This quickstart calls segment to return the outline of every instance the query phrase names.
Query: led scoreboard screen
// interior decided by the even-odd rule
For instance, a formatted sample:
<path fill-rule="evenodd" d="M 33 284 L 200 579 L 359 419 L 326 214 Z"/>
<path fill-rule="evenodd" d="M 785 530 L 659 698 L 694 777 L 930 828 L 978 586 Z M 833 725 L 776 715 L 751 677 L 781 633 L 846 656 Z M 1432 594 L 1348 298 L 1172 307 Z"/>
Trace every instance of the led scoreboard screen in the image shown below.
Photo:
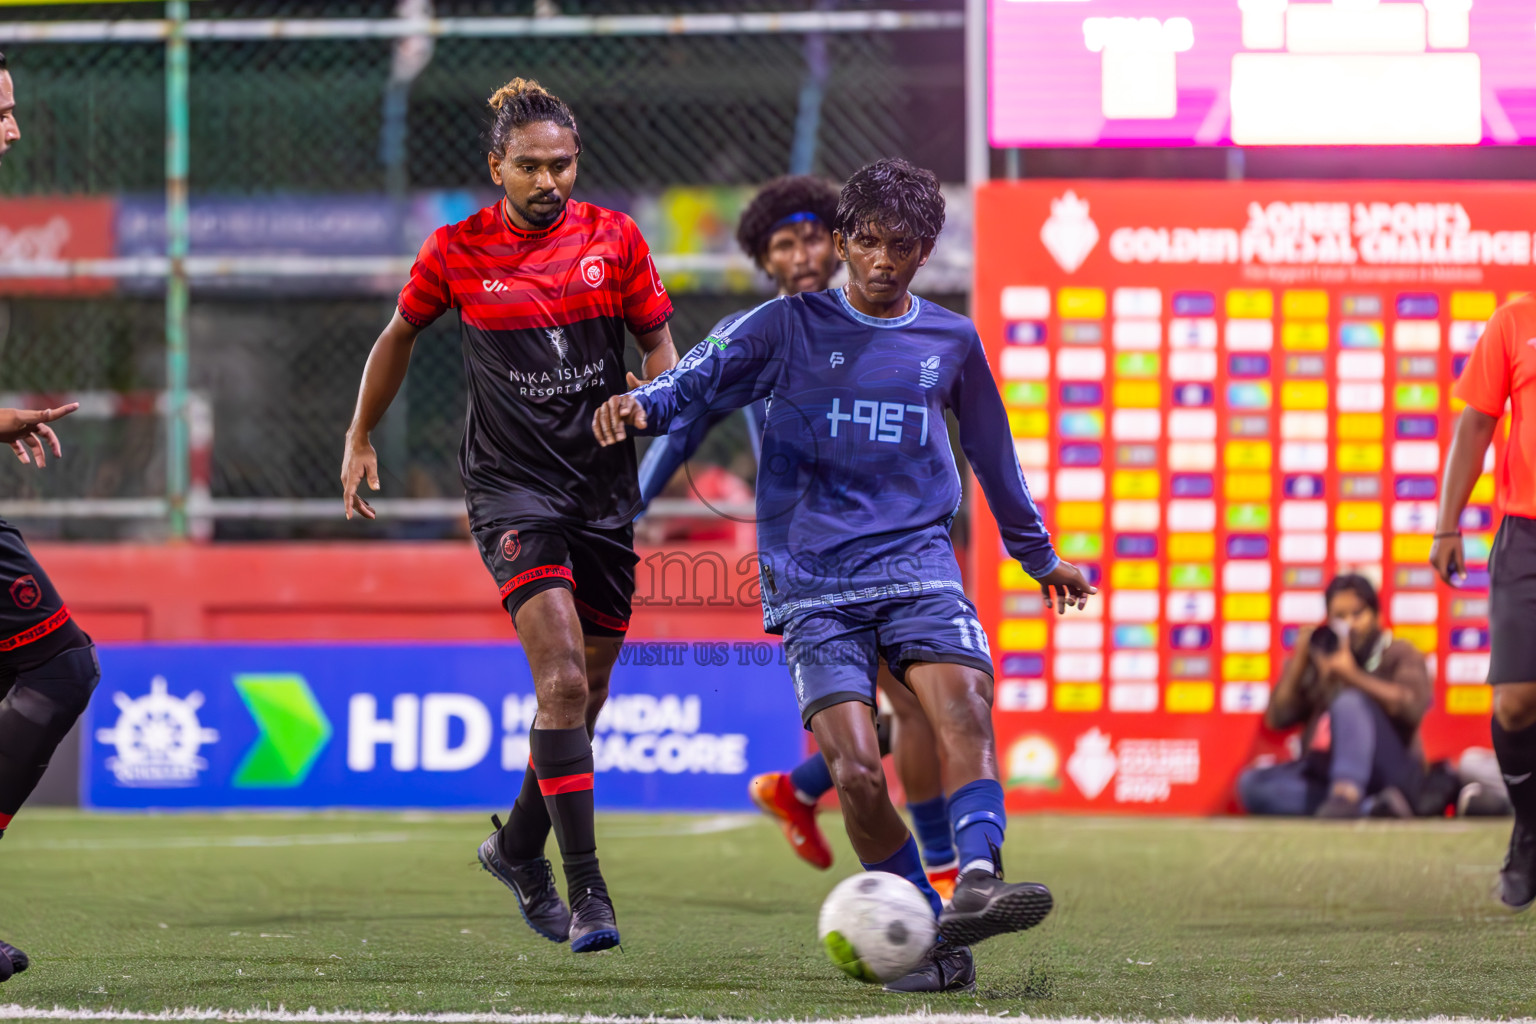
<path fill-rule="evenodd" d="M 1491 313 L 1536 280 L 1536 190 L 1503 184 L 993 182 L 978 190 L 975 316 L 1005 403 L 1019 461 L 1063 557 L 1084 566 L 1102 589 L 1086 612 L 1045 613 L 1038 589 L 1004 553 L 985 502 L 974 502 L 973 580 L 998 669 L 995 706 L 1002 771 L 1012 807 L 1209 813 L 1229 808 L 1237 772 L 1259 756 L 1282 754 L 1282 738 L 1265 732 L 1261 714 L 1299 627 L 1325 620 L 1324 587 L 1337 572 L 1358 571 L 1378 582 L 1386 625 L 1429 655 L 1436 694 L 1423 734 L 1430 757 L 1451 757 L 1488 739 L 1487 555 L 1496 523 L 1492 475 L 1480 477 L 1462 524 L 1472 575 L 1459 591 L 1440 586 L 1427 563 L 1444 457 L 1460 407 L 1449 392 Z"/>
<path fill-rule="evenodd" d="M 1185 145 L 1516 144 L 1536 141 L 1536 8 L 1517 0 L 1348 0 L 1294 3 L 1287 0 L 990 0 L 988 27 L 990 135 L 994 147 Z"/>

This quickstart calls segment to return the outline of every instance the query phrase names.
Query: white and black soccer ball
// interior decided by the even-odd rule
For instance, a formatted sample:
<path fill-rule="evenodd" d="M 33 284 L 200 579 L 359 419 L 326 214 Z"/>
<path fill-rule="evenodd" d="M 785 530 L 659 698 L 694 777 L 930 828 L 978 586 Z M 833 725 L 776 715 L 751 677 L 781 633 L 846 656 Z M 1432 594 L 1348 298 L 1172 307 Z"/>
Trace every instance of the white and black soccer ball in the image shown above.
<path fill-rule="evenodd" d="M 911 972 L 936 941 L 937 923 L 928 899 L 909 880 L 888 872 L 869 872 L 849 877 L 837 885 L 824 901 L 818 920 L 818 937 L 834 966 L 858 980 L 874 983 L 890 982 Z"/>

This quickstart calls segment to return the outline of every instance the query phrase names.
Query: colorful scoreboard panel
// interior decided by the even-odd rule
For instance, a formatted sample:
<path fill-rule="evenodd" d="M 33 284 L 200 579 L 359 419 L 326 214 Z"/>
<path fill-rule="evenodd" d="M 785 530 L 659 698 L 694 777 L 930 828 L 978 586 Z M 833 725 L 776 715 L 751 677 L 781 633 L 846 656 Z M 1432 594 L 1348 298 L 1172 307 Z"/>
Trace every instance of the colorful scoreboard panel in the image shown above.
<path fill-rule="evenodd" d="M 1338 572 L 1359 571 L 1377 582 L 1388 627 L 1428 654 L 1437 691 L 1423 734 L 1431 757 L 1488 744 L 1486 561 L 1496 522 L 1492 476 L 1482 475 L 1462 523 L 1472 574 L 1461 590 L 1440 586 L 1427 563 L 1443 463 L 1459 408 L 1451 387 L 1496 306 L 1536 281 L 1536 189 L 1506 185 L 1032 181 L 990 183 L 977 193 L 976 319 L 1004 400 L 1021 465 L 1063 557 L 1084 567 L 1102 590 L 1086 613 L 1046 614 L 1037 588 L 1003 550 L 984 502 L 974 502 L 973 580 L 998 667 L 996 709 L 1005 781 L 1013 808 L 1202 812 L 1228 810 L 1237 773 L 1258 758 L 1285 754 L 1284 739 L 1264 730 L 1261 715 L 1299 627 L 1325 620 L 1324 586 Z"/>

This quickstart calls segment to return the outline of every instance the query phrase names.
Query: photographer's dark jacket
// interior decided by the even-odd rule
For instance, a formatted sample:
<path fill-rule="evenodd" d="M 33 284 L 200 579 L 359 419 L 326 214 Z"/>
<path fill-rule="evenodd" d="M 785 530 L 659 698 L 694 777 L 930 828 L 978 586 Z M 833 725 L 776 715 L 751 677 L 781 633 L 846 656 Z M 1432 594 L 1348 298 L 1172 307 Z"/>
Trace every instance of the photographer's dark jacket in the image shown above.
<path fill-rule="evenodd" d="M 1419 726 L 1430 705 L 1433 689 L 1424 655 L 1409 642 L 1392 637 L 1390 632 L 1383 629 L 1368 656 L 1362 659 L 1355 651 L 1357 663 L 1369 674 L 1406 688 L 1412 698 L 1396 711 L 1388 710 L 1388 716 L 1408 750 L 1417 750 Z M 1290 656 L 1310 659 L 1292 693 L 1282 695 L 1277 686 L 1265 719 L 1271 728 L 1284 729 L 1305 722 L 1301 749 L 1310 750 L 1319 721 L 1340 691 L 1340 685 L 1322 681 L 1306 647 L 1298 647 Z"/>

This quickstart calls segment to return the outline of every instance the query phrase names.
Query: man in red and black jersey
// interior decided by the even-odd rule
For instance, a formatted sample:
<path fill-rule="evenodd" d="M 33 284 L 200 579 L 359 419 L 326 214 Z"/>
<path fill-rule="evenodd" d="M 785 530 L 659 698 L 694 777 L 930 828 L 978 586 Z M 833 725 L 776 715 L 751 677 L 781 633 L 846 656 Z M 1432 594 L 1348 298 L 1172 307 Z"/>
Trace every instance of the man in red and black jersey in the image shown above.
<path fill-rule="evenodd" d="M 341 469 L 346 514 L 375 515 L 357 492 L 362 480 L 378 490 L 377 458 L 368 438 L 401 385 L 417 334 L 450 308 L 458 308 L 470 403 L 459 463 L 474 537 L 513 621 L 534 678 L 540 708 L 530 734 L 531 762 L 510 818 L 479 847 L 480 863 L 514 892 L 525 920 L 540 934 L 580 952 L 609 948 L 620 941 L 614 913 L 594 852 L 591 735 L 627 625 L 634 583 L 633 519 L 640 506 L 633 446 L 598 448 L 587 434 L 601 402 L 634 386 L 624 367 L 626 331 L 637 336 L 647 379 L 673 367 L 677 357 L 667 326 L 673 308 L 640 233 L 628 216 L 570 199 L 582 143 L 567 106 L 532 81 L 516 79 L 495 93 L 488 169 L 506 197 L 465 221 L 438 229 L 422 247 L 393 317 L 368 358 Z M 552 826 L 561 850 L 571 907 L 561 903 L 544 849 Z"/>
<path fill-rule="evenodd" d="M 75 622 L 59 594 L 16 528 L 0 519 L 0 837 L 40 781 L 56 749 L 86 707 L 101 675 L 93 640 Z M 48 424 L 79 409 L 75 403 L 47 410 L 0 409 L 0 442 L 10 445 L 22 463 L 44 468 L 48 452 L 62 458 L 60 443 Z M 0 160 L 20 138 L 14 88 L 4 54 L 0 54 Z M 0 983 L 29 968 L 29 957 L 13 945 L 0 940 Z M 24 876 L 11 866 L 3 892 L 17 899 L 25 894 Z"/>

